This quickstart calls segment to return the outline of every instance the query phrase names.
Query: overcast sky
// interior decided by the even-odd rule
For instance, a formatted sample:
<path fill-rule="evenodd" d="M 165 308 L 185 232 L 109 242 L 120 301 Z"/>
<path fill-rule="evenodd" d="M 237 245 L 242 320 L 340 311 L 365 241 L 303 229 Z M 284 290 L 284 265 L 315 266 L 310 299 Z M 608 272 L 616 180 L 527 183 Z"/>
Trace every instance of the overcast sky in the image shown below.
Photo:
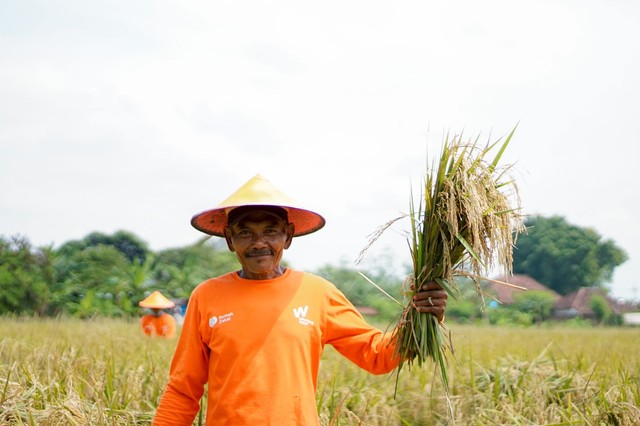
<path fill-rule="evenodd" d="M 95 231 L 110 233 L 122 229 L 135 233 L 154 250 L 191 244 L 201 236 L 188 222 L 194 213 L 213 207 L 258 172 L 305 206 L 324 215 L 328 225 L 320 232 L 297 239 L 284 257 L 297 268 L 308 269 L 343 260 L 351 267 L 372 231 L 408 208 L 411 186 L 419 183 L 425 172 L 428 154 L 436 154 L 447 131 L 494 141 L 519 125 L 503 163 L 513 163 L 525 213 L 562 216 L 574 225 L 590 227 L 628 252 L 629 260 L 617 269 L 611 287 L 616 297 L 640 297 L 640 173 L 637 166 L 640 138 L 640 3 L 632 0 L 518 1 L 279 1 L 47 1 L 5 0 L 0 3 L 0 236 L 24 235 L 35 245 L 60 244 Z M 369 259 L 389 249 L 399 264 L 410 259 L 402 233 L 392 231 L 371 248 Z"/>

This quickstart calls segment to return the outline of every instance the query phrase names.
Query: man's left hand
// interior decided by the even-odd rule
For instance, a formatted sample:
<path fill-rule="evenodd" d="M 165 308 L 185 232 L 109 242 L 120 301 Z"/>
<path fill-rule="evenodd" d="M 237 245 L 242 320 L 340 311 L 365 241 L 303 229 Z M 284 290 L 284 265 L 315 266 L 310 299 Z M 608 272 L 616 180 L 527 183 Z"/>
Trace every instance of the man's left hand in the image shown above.
<path fill-rule="evenodd" d="M 446 291 L 438 284 L 434 281 L 422 285 L 422 290 L 414 295 L 413 300 L 413 306 L 420 312 L 433 314 L 441 323 L 444 319 L 448 295 Z"/>

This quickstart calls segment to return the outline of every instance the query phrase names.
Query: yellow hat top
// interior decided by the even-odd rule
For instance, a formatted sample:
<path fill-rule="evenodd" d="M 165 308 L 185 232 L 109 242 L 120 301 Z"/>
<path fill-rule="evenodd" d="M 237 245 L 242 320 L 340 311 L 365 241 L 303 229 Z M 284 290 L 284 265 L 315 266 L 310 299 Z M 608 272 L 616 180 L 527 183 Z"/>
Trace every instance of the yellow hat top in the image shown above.
<path fill-rule="evenodd" d="M 155 291 L 148 296 L 148 297 L 143 300 L 139 302 L 139 306 L 144 308 L 159 309 L 165 309 L 174 307 L 175 303 L 168 299 L 158 291 Z"/>
<path fill-rule="evenodd" d="M 302 236 L 317 231 L 325 225 L 325 219 L 319 214 L 300 207 L 298 203 L 280 191 L 270 182 L 259 174 L 257 174 L 222 202 L 215 208 L 204 211 L 193 216 L 191 220 L 192 226 L 200 231 L 210 235 L 224 237 L 224 229 L 227 225 L 227 215 L 233 208 L 248 206 L 274 206 L 284 208 L 288 213 L 288 221 L 294 224 L 295 228 L 294 236 Z"/>

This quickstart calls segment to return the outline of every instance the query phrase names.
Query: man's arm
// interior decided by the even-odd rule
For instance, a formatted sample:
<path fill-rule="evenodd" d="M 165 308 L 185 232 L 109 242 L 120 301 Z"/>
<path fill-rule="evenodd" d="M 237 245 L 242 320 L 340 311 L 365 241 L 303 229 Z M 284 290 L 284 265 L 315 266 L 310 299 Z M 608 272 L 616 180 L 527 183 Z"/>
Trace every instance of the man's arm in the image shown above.
<path fill-rule="evenodd" d="M 203 342 L 199 331 L 200 321 L 197 298 L 192 295 L 187 310 L 177 347 L 170 367 L 170 378 L 159 404 L 153 423 L 154 426 L 191 426 L 200 408 L 199 402 L 204 391 L 204 385 L 208 380 L 209 349 Z"/>

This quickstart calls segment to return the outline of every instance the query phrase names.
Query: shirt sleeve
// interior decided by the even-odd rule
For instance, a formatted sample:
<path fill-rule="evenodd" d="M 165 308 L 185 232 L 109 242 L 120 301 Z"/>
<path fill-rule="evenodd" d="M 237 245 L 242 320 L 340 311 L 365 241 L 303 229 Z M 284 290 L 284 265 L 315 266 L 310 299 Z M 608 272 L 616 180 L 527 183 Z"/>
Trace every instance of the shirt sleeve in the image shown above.
<path fill-rule="evenodd" d="M 146 315 L 141 318 L 140 322 L 142 331 L 145 335 L 150 336 L 152 335 L 152 325 L 150 325 L 148 315 Z"/>
<path fill-rule="evenodd" d="M 374 374 L 385 374 L 397 367 L 399 363 L 399 357 L 395 352 L 394 340 L 391 333 L 386 333 L 367 323 L 362 316 L 352 304 L 335 286 L 328 294 L 328 305 L 327 320 L 325 328 L 326 337 L 326 343 L 330 344 L 335 347 L 337 351 L 360 367 Z"/>
<path fill-rule="evenodd" d="M 200 326 L 202 324 L 197 295 L 194 291 L 190 299 L 179 340 L 170 366 L 170 377 L 161 399 L 153 422 L 153 426 L 191 426 L 200 408 L 200 400 L 204 392 L 204 386 L 208 379 L 209 349 L 202 338 Z"/>
<path fill-rule="evenodd" d="M 169 338 L 175 337 L 176 333 L 176 324 L 175 319 L 172 315 L 168 314 L 164 314 L 161 318 L 161 324 L 162 336 Z"/>

